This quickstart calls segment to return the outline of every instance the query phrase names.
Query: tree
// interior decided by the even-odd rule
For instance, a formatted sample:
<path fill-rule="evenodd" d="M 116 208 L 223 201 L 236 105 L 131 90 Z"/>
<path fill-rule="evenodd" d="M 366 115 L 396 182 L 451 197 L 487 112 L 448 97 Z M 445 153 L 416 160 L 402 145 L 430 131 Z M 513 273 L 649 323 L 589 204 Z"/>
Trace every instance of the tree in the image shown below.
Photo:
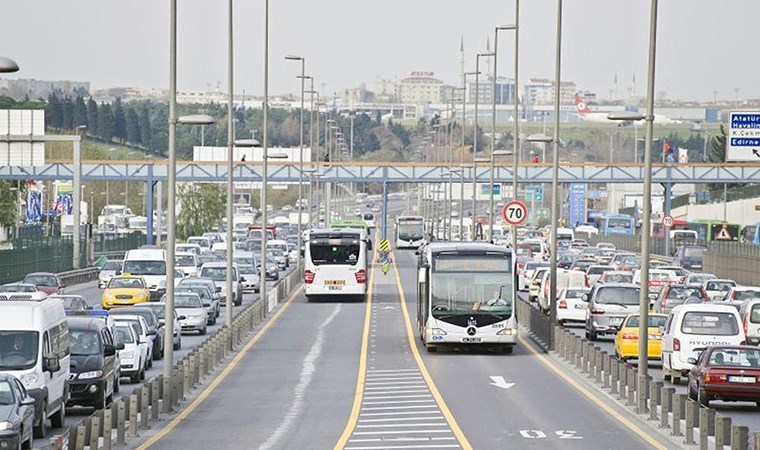
<path fill-rule="evenodd" d="M 75 100 L 73 106 L 73 114 L 72 118 L 74 126 L 84 125 L 89 127 L 87 112 L 87 107 L 82 97 L 78 96 Z"/>
<path fill-rule="evenodd" d="M 123 105 L 121 99 L 117 98 L 114 103 L 112 109 L 114 125 L 114 135 L 120 142 L 124 142 L 127 138 L 126 125 L 126 119 Z"/>
<path fill-rule="evenodd" d="M 95 137 L 98 133 L 98 108 L 97 104 L 91 96 L 87 103 L 87 116 L 88 134 Z"/>
<path fill-rule="evenodd" d="M 61 129 L 63 125 L 63 112 L 62 105 L 60 100 L 55 93 L 51 93 L 48 97 L 46 111 L 45 115 L 46 117 L 46 121 L 48 126 L 55 129 Z"/>
<path fill-rule="evenodd" d="M 99 110 L 98 132 L 97 134 L 99 138 L 110 143 L 114 135 L 114 118 L 111 105 L 107 104 L 102 104 Z"/>
<path fill-rule="evenodd" d="M 66 97 L 62 103 L 63 121 L 62 125 L 63 129 L 72 130 L 78 125 L 73 123 L 73 113 L 74 107 L 71 98 Z"/>
<path fill-rule="evenodd" d="M 126 141 L 139 146 L 141 137 L 139 119 L 137 114 L 134 109 L 135 108 L 128 107 L 125 119 L 126 137 Z"/>
<path fill-rule="evenodd" d="M 11 181 L 0 181 L 0 226 L 6 227 L 14 225 L 16 222 L 17 213 L 18 209 L 16 192 L 10 190 L 13 186 Z"/>
<path fill-rule="evenodd" d="M 376 111 L 375 120 L 375 124 L 380 125 L 382 124 L 382 115 L 380 111 Z"/>
<path fill-rule="evenodd" d="M 220 221 L 225 212 L 226 199 L 224 191 L 219 184 L 195 183 L 178 186 L 179 210 L 177 225 L 178 238 L 184 241 L 189 236 L 198 235 L 215 227 Z"/>
<path fill-rule="evenodd" d="M 140 142 L 145 149 L 150 149 L 151 137 L 152 131 L 150 117 L 149 104 L 144 104 L 140 107 L 139 116 L 139 126 L 141 134 L 140 138 Z"/>
<path fill-rule="evenodd" d="M 365 147 L 367 152 L 371 152 L 379 150 L 381 146 L 379 140 L 375 134 L 376 133 L 370 132 L 367 137 L 367 142 Z"/>

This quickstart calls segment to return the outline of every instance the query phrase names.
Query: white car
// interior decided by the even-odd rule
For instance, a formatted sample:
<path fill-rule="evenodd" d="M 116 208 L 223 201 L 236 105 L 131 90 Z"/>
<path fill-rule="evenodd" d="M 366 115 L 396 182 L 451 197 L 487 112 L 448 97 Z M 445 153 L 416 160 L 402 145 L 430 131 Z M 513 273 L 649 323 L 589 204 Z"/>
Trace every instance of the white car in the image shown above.
<path fill-rule="evenodd" d="M 568 322 L 585 323 L 586 311 L 588 303 L 583 297 L 591 291 L 587 288 L 569 288 L 562 290 L 557 298 L 557 318 L 558 324 L 563 326 Z"/>
<path fill-rule="evenodd" d="M 187 252 L 177 252 L 175 256 L 175 267 L 181 270 L 187 276 L 198 276 L 198 262 L 197 255 L 193 253 Z"/>
<path fill-rule="evenodd" d="M 119 315 L 115 317 L 115 324 L 118 325 L 122 323 L 126 324 L 132 327 L 139 339 L 138 343 L 141 349 L 147 356 L 143 363 L 145 371 L 146 370 L 153 366 L 153 339 L 155 338 L 155 334 L 151 336 L 148 333 L 148 326 L 145 320 L 142 316 L 134 315 Z"/>
<path fill-rule="evenodd" d="M 201 335 L 205 335 L 207 331 L 208 311 L 204 306 L 199 295 L 191 292 L 175 293 L 174 305 L 178 315 L 182 331 L 197 331 Z"/>
<path fill-rule="evenodd" d="M 529 301 L 533 302 L 537 300 L 541 287 L 541 281 L 544 273 L 546 273 L 549 271 L 549 267 L 539 267 L 534 270 L 532 275 L 528 283 Z"/>
<path fill-rule="evenodd" d="M 115 326 L 115 331 L 118 341 L 124 344 L 124 349 L 118 351 L 118 355 L 121 365 L 121 375 L 129 377 L 131 383 L 136 383 L 145 378 L 145 362 L 148 357 L 147 352 L 147 348 L 139 344 L 139 338 L 133 327 L 127 323 L 121 322 L 117 322 Z"/>
<path fill-rule="evenodd" d="M 241 278 L 241 282 L 243 291 L 251 290 L 257 294 L 260 290 L 258 270 L 253 265 L 249 264 L 239 264 L 239 269 Z"/>
<path fill-rule="evenodd" d="M 714 301 L 719 301 L 724 300 L 731 289 L 735 288 L 737 284 L 734 280 L 726 279 L 712 279 L 704 282 L 702 287 L 710 299 Z"/>
<path fill-rule="evenodd" d="M 10 300 L 43 300 L 49 296 L 43 292 L 38 290 L 34 284 L 24 283 L 11 283 L 0 286 L 0 295 Z"/>
<path fill-rule="evenodd" d="M 103 289 L 107 285 L 111 278 L 121 273 L 123 261 L 115 260 L 108 260 L 99 272 L 98 278 L 99 280 L 99 288 Z"/>
<path fill-rule="evenodd" d="M 727 303 L 740 304 L 744 303 L 748 300 L 760 299 L 760 287 L 750 286 L 735 286 L 728 292 L 723 300 Z"/>

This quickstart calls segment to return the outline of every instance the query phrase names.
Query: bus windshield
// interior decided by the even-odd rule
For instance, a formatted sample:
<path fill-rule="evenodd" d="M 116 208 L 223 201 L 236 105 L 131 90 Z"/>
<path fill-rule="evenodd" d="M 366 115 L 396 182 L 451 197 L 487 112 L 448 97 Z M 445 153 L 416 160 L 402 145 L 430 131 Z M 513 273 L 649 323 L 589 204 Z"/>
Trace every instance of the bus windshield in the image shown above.
<path fill-rule="evenodd" d="M 399 221 L 397 230 L 398 234 L 398 238 L 404 240 L 418 240 L 424 238 L 424 228 L 422 220 L 409 220 L 405 221 Z"/>
<path fill-rule="evenodd" d="M 432 315 L 437 318 L 454 315 L 463 315 L 477 313 L 488 313 L 506 317 L 511 316 L 513 311 L 511 258 L 490 258 L 486 257 L 474 258 L 454 257 L 456 258 L 438 258 L 434 260 L 431 283 L 432 291 Z"/>
<path fill-rule="evenodd" d="M 315 266 L 324 265 L 356 265 L 359 259 L 360 245 L 359 240 L 337 244 L 333 244 L 321 240 L 310 243 L 310 253 L 312 262 Z"/>
<path fill-rule="evenodd" d="M 607 221 L 607 227 L 610 228 L 621 228 L 625 229 L 630 228 L 632 222 L 628 219 L 622 218 L 609 218 Z"/>

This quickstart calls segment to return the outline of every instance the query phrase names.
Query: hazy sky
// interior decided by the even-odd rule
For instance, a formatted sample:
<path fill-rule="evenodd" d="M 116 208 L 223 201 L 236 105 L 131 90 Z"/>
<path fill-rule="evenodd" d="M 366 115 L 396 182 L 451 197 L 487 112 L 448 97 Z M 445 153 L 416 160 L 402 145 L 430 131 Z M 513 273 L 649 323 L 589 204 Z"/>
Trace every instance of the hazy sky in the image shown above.
<path fill-rule="evenodd" d="M 307 57 L 307 73 L 313 75 L 317 86 L 327 92 L 364 83 L 371 89 L 376 79 L 404 77 L 411 71 L 431 71 L 450 84 L 459 84 L 459 37 L 464 37 L 467 70 L 474 70 L 476 52 L 485 50 L 485 42 L 495 26 L 514 23 L 514 0 L 321 0 L 270 0 L 270 93 L 298 92 L 298 63 L 283 60 L 288 53 Z M 125 86 L 168 88 L 169 0 L 1 0 L 0 54 L 16 60 L 22 68 L 13 78 L 60 79 L 90 81 L 94 88 Z M 656 91 L 664 91 L 669 98 L 709 100 L 716 90 L 718 98 L 734 99 L 737 87 L 741 98 L 760 98 L 759 63 L 756 47 L 760 0 L 661 0 L 660 4 Z M 645 93 L 650 0 L 564 0 L 563 78 L 607 98 L 616 72 L 621 93 L 627 91 L 635 72 L 638 95 Z M 204 90 L 219 85 L 226 90 L 227 1 L 218 0 L 179 0 L 179 45 L 178 86 L 180 90 Z M 235 92 L 263 93 L 264 0 L 235 0 Z M 556 0 L 521 0 L 521 79 L 553 76 Z M 500 74 L 511 75 L 513 38 L 510 32 L 500 32 Z"/>

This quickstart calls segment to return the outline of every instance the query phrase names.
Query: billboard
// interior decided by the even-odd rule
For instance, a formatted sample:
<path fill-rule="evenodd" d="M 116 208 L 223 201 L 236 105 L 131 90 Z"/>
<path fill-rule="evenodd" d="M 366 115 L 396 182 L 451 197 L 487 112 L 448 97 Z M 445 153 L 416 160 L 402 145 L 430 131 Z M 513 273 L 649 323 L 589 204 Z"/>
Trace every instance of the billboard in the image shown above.
<path fill-rule="evenodd" d="M 0 110 L 0 135 L 45 135 L 44 110 Z M 41 142 L 0 142 L 0 165 L 7 166 L 41 166 L 45 164 L 45 144 Z"/>

